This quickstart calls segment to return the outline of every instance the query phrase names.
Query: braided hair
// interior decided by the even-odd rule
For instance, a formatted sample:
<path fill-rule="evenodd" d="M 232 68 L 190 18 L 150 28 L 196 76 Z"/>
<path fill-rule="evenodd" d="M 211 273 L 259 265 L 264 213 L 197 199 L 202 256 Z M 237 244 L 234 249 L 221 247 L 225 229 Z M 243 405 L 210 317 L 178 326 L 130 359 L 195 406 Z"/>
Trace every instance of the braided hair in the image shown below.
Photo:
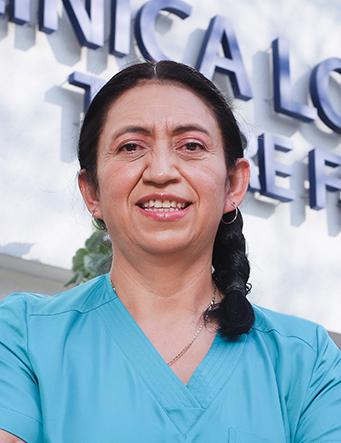
<path fill-rule="evenodd" d="M 105 122 L 108 111 L 113 102 L 126 91 L 143 82 L 149 81 L 179 84 L 186 87 L 204 101 L 207 106 L 213 111 L 220 129 L 224 145 L 225 161 L 228 168 L 234 167 L 237 159 L 243 157 L 243 147 L 242 136 L 235 118 L 226 99 L 216 86 L 198 71 L 186 65 L 172 61 L 167 60 L 158 62 L 147 62 L 135 64 L 124 69 L 111 78 L 98 93 L 93 100 L 85 116 L 80 133 L 78 148 L 78 157 L 81 169 L 86 170 L 86 177 L 93 186 L 97 188 L 97 151 L 98 141 Z M 218 322 L 220 335 L 234 340 L 241 334 L 248 332 L 254 323 L 254 312 L 251 304 L 246 297 L 250 291 L 251 286 L 248 282 L 250 271 L 249 263 L 246 255 L 245 240 L 242 232 L 243 224 L 242 215 L 238 209 L 237 218 L 233 223 L 227 224 L 220 222 L 215 238 L 212 259 L 213 272 L 212 277 L 217 287 L 223 296 L 222 301 L 208 313 L 208 319 L 214 319 Z M 97 224 L 100 228 L 105 229 L 104 220 L 97 220 Z"/>
<path fill-rule="evenodd" d="M 231 224 L 220 223 L 215 239 L 213 251 L 212 264 L 214 269 L 213 276 L 216 285 L 223 295 L 223 299 L 219 305 L 218 309 L 211 311 L 211 316 L 217 320 L 219 325 L 219 332 L 224 336 L 232 338 L 249 331 L 254 322 L 254 312 L 251 304 L 246 297 L 251 289 L 251 285 L 248 281 L 250 270 L 249 262 L 246 255 L 245 244 L 245 239 L 242 231 L 243 223 L 242 214 L 238 211 L 237 219 Z"/>

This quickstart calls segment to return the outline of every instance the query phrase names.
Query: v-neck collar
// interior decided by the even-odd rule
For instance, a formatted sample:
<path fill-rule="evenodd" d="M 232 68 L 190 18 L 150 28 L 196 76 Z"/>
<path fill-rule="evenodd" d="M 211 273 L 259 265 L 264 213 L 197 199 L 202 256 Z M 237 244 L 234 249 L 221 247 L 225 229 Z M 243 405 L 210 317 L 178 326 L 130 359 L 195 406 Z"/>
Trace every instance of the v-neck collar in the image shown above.
<path fill-rule="evenodd" d="M 106 290 L 111 292 L 114 296 L 109 303 L 102 305 L 99 310 L 106 322 L 114 340 L 139 374 L 177 427 L 182 433 L 186 433 L 191 426 L 196 422 L 220 392 L 229 379 L 241 356 L 248 334 L 242 334 L 236 341 L 228 341 L 217 333 L 209 350 L 195 370 L 188 383 L 184 384 L 167 364 L 129 312 L 112 287 L 109 273 L 105 277 Z"/>

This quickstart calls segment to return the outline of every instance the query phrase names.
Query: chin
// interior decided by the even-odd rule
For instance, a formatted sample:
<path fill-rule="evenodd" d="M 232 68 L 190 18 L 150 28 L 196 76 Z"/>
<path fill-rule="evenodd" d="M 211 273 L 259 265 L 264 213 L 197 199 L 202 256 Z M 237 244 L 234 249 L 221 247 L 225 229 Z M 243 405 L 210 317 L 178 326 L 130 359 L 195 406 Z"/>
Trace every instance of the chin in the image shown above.
<path fill-rule="evenodd" d="M 147 242 L 142 244 L 139 242 L 140 247 L 145 251 L 153 255 L 160 255 L 158 256 L 180 253 L 182 254 L 191 247 L 191 243 L 188 238 L 183 240 L 173 238 L 165 239 L 159 239 L 155 236 L 154 240 L 147 243 Z"/>

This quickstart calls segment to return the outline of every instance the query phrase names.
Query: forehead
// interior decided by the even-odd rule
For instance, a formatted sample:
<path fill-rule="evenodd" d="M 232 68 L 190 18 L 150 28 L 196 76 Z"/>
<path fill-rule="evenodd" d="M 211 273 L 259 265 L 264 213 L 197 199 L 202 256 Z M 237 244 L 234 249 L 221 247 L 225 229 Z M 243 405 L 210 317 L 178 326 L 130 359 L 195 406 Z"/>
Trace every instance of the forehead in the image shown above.
<path fill-rule="evenodd" d="M 186 87 L 176 83 L 159 83 L 151 81 L 147 81 L 132 88 L 122 94 L 110 107 L 105 121 L 104 130 L 109 126 L 111 128 L 137 123 L 147 126 L 160 125 L 165 125 L 169 126 L 183 124 L 187 122 L 196 123 L 206 126 L 210 132 L 221 132 L 214 113 L 203 99 Z"/>

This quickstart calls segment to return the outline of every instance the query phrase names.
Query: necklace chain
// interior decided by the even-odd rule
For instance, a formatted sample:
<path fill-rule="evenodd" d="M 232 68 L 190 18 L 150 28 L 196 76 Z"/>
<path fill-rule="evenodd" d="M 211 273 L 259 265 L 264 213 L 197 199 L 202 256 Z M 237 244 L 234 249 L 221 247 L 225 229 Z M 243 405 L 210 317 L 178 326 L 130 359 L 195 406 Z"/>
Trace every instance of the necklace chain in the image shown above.
<path fill-rule="evenodd" d="M 189 349 L 195 341 L 199 335 L 208 319 L 208 314 L 212 309 L 215 303 L 216 290 L 216 286 L 214 284 L 214 290 L 212 299 L 208 307 L 204 312 L 203 316 L 203 320 L 198 328 L 194 334 L 190 342 L 177 354 L 169 361 L 167 363 L 168 366 L 171 366 L 185 354 Z"/>
<path fill-rule="evenodd" d="M 171 366 L 185 354 L 193 344 L 199 335 L 206 323 L 208 319 L 208 314 L 212 309 L 215 304 L 215 300 L 216 292 L 217 289 L 215 284 L 214 287 L 213 296 L 212 298 L 209 305 L 203 314 L 203 320 L 195 332 L 190 342 L 177 354 L 169 361 L 167 363 L 168 366 Z M 116 293 L 116 290 L 114 286 L 113 288 Z"/>

